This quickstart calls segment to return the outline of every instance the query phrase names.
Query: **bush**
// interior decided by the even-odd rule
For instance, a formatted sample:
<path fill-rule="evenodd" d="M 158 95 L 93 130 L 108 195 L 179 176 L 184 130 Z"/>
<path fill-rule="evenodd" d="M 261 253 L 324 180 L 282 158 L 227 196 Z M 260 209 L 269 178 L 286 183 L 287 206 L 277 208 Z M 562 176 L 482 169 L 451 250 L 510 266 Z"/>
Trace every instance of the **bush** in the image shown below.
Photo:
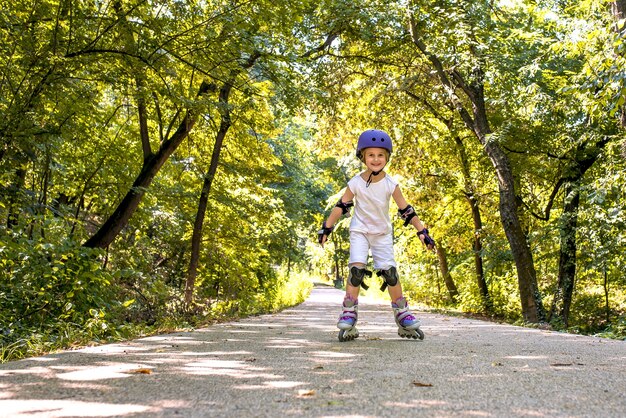
<path fill-rule="evenodd" d="M 61 340 L 71 340 L 77 332 L 91 339 L 100 339 L 111 334 L 109 323 L 110 316 L 120 307 L 115 302 L 115 290 L 110 273 L 103 269 L 98 259 L 102 255 L 101 251 L 85 248 L 71 241 L 52 243 L 15 236 L 5 230 L 0 238 L 0 325 L 0 342 L 3 347 L 3 357 L 13 352 L 18 353 L 38 345 L 38 341 L 46 341 L 49 346 L 53 346 Z M 8 352 L 6 347 L 12 347 Z"/>
<path fill-rule="evenodd" d="M 596 334 L 597 336 L 607 338 L 617 339 L 626 341 L 626 314 L 622 314 L 622 315 L 608 325 L 605 330 Z"/>

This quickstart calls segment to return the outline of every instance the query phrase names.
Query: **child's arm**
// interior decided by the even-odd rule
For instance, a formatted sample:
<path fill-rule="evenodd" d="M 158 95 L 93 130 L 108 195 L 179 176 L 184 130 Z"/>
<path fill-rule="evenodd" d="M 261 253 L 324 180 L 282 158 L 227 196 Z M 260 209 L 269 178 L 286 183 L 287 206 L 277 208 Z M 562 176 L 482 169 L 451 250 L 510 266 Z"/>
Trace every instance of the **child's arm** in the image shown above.
<path fill-rule="evenodd" d="M 435 246 L 435 242 L 428 234 L 428 229 L 424 225 L 412 207 L 406 201 L 398 185 L 396 187 L 392 195 L 399 209 L 399 213 L 404 219 L 408 219 L 408 221 L 418 232 L 418 236 L 424 245 L 426 245 L 428 249 L 433 249 Z"/>
<path fill-rule="evenodd" d="M 340 218 L 348 209 L 352 205 L 352 201 L 354 197 L 354 195 L 349 188 L 346 188 L 344 194 L 334 208 L 331 211 L 326 221 L 323 222 L 322 228 L 318 233 L 319 243 L 323 246 L 333 229 L 335 224 Z"/>

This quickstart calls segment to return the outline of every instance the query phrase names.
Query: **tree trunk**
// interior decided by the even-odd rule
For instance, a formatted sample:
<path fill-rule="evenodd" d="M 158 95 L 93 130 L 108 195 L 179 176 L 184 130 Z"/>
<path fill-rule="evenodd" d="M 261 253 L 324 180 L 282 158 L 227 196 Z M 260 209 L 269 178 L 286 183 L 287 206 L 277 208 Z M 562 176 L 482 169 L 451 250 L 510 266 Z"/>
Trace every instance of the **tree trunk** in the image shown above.
<path fill-rule="evenodd" d="M 624 29 L 626 25 L 618 26 L 620 20 L 626 18 L 626 0 L 616 0 L 611 3 L 611 8 L 614 18 L 616 22 L 615 30 L 619 33 Z"/>
<path fill-rule="evenodd" d="M 435 248 L 443 278 L 450 297 L 453 303 L 457 303 L 458 299 L 459 293 L 448 267 L 447 258 L 445 251 L 441 243 L 439 241 L 435 247 Z"/>
<path fill-rule="evenodd" d="M 127 224 L 130 218 L 138 206 L 145 192 L 160 169 L 170 156 L 187 136 L 192 129 L 198 118 L 198 112 L 188 110 L 178 128 L 169 139 L 162 143 L 157 153 L 144 160 L 141 171 L 131 187 L 121 202 L 97 232 L 84 243 L 84 247 L 97 248 L 107 248 Z M 198 92 L 198 97 L 208 92 L 213 86 L 203 81 Z"/>
<path fill-rule="evenodd" d="M 231 125 L 231 114 L 229 104 L 229 96 L 237 77 L 239 73 L 252 67 L 262 54 L 258 51 L 254 51 L 240 69 L 233 70 L 230 75 L 230 80 L 224 83 L 219 93 L 219 104 L 222 115 L 220 124 L 213 150 L 210 165 L 208 170 L 204 177 L 203 185 L 193 229 L 191 254 L 189 268 L 187 274 L 185 289 L 185 303 L 188 307 L 193 301 L 193 292 L 197 275 L 197 270 L 199 262 L 200 247 L 203 231 L 203 224 L 206 213 L 208 199 L 217 170 L 224 139 Z"/>
<path fill-rule="evenodd" d="M 533 259 L 518 214 L 517 200 L 514 187 L 515 181 L 508 158 L 501 148 L 492 141 L 487 140 L 485 135 L 477 135 L 495 168 L 498 179 L 499 191 L 499 207 L 502 224 L 511 249 L 517 272 L 523 319 L 531 323 L 545 322 L 545 315 L 543 305 L 539 291 Z"/>
<path fill-rule="evenodd" d="M 19 167 L 15 172 L 15 178 L 13 183 L 8 189 L 8 193 L 9 197 L 7 207 L 8 214 L 6 224 L 9 230 L 18 224 L 20 211 L 19 202 L 25 183 L 27 173 L 25 169 Z"/>
<path fill-rule="evenodd" d="M 484 273 L 484 266 L 482 254 L 482 220 L 479 205 L 475 195 L 472 194 L 467 196 L 471 209 L 474 227 L 473 251 L 476 277 L 476 281 L 481 297 L 484 311 L 490 314 L 493 310 L 493 305 Z"/>
<path fill-rule="evenodd" d="M 579 191 L 582 178 L 588 169 L 591 168 L 610 139 L 607 135 L 593 143 L 583 142 L 578 145 L 569 159 L 570 163 L 565 169 L 564 174 L 561 180 L 565 185 L 564 196 L 564 205 L 560 225 L 560 247 L 559 274 L 557 288 L 551 307 L 550 316 L 551 320 L 556 314 L 564 326 L 568 326 L 570 310 L 575 284 L 577 240 L 576 242 L 576 233 L 580 195 Z"/>
<path fill-rule="evenodd" d="M 492 314 L 493 306 L 484 274 L 482 251 L 482 241 L 481 236 L 483 227 L 479 203 L 471 179 L 469 164 L 464 145 L 458 134 L 455 139 L 461 162 L 462 173 L 464 178 L 465 188 L 465 195 L 471 209 L 474 228 L 473 250 L 475 267 L 476 281 L 481 297 L 484 311 Z"/>
<path fill-rule="evenodd" d="M 185 303 L 188 307 L 193 299 L 193 294 L 199 261 L 201 239 L 203 230 L 203 224 L 208 203 L 208 199 L 218 166 L 224 139 L 228 130 L 231 126 L 230 113 L 228 109 L 228 98 L 232 85 L 226 84 L 220 91 L 220 105 L 223 105 L 225 110 L 221 118 L 221 124 L 213 147 L 212 156 L 209 168 L 204 177 L 203 185 L 199 201 L 193 230 L 190 262 L 186 280 L 185 293 Z"/>
<path fill-rule="evenodd" d="M 152 153 L 149 136 L 147 107 L 145 96 L 145 73 L 142 68 L 132 64 L 131 59 L 125 56 L 125 61 L 127 62 L 135 81 L 136 86 L 135 97 L 137 104 L 137 112 L 139 124 L 139 130 L 143 153 L 144 158 L 144 162 L 152 156 Z M 125 48 L 132 54 L 138 54 L 138 48 L 133 31 L 128 22 L 126 13 L 124 11 L 120 0 L 114 0 L 113 6 L 120 23 L 120 27 L 122 28 L 121 35 Z"/>
<path fill-rule="evenodd" d="M 607 324 L 611 322 L 610 319 L 610 312 L 611 314 L 609 299 L 609 283 L 607 269 L 606 263 L 604 266 L 603 273 L 604 278 L 603 282 L 603 286 L 605 299 L 605 317 Z"/>
<path fill-rule="evenodd" d="M 564 192 L 565 196 L 564 201 L 564 207 L 560 222 L 560 246 L 559 269 L 558 284 L 556 293 L 552 302 L 550 315 L 551 321 L 555 314 L 566 328 L 568 326 L 570 309 L 575 282 L 577 245 L 576 234 L 580 196 L 579 191 L 580 181 L 566 183 Z"/>
<path fill-rule="evenodd" d="M 292 259 L 290 254 L 287 258 L 287 270 L 286 274 L 287 278 L 289 278 L 291 273 Z"/>
<path fill-rule="evenodd" d="M 612 1 L 611 6 L 612 12 L 616 23 L 615 26 L 615 30 L 618 34 L 626 29 L 626 24 L 622 23 L 621 27 L 619 22 L 626 17 L 626 0 L 617 0 L 613 2 Z M 620 120 L 620 124 L 622 128 L 626 128 L 626 105 L 621 105 L 619 112 Z M 626 155 L 626 142 L 624 142 L 623 145 L 624 154 Z M 624 55 L 623 51 L 620 55 Z"/>

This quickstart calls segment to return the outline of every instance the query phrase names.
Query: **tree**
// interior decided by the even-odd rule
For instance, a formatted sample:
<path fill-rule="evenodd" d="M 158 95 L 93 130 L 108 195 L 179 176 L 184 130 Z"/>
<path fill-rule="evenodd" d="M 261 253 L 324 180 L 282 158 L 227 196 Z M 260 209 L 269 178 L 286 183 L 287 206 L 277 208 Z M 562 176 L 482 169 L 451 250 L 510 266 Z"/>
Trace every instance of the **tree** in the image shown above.
<path fill-rule="evenodd" d="M 519 218 L 514 176 L 509 159 L 499 144 L 488 137 L 492 133 L 488 120 L 485 102 L 484 73 L 484 58 L 470 42 L 468 51 L 473 62 L 465 64 L 472 69 L 470 74 L 464 75 L 450 64 L 446 67 L 434 51 L 429 50 L 423 39 L 423 34 L 415 14 L 411 13 L 409 17 L 410 30 L 413 43 L 430 62 L 448 96 L 446 100 L 456 109 L 465 124 L 474 134 L 483 146 L 496 171 L 500 196 L 499 208 L 503 226 L 516 264 L 522 311 L 525 320 L 532 322 L 541 322 L 545 320 L 543 305 L 539 291 L 533 259 Z M 469 26 L 468 35 L 470 39 L 475 38 L 474 27 Z M 471 111 L 467 109 L 459 95 L 463 95 L 466 100 L 471 106 Z"/>
<path fill-rule="evenodd" d="M 188 306 L 192 302 L 199 257 L 201 239 L 208 198 L 210 193 L 212 184 L 216 174 L 224 140 L 232 122 L 229 100 L 230 93 L 233 88 L 239 72 L 249 70 L 261 56 L 261 52 L 255 51 L 245 61 L 241 66 L 241 70 L 233 71 L 230 77 L 219 90 L 219 107 L 221 115 L 219 128 L 216 137 L 211 157 L 211 162 L 208 170 L 204 177 L 199 203 L 193 230 L 192 241 L 192 247 L 190 263 L 187 275 L 185 290 L 185 302 Z"/>

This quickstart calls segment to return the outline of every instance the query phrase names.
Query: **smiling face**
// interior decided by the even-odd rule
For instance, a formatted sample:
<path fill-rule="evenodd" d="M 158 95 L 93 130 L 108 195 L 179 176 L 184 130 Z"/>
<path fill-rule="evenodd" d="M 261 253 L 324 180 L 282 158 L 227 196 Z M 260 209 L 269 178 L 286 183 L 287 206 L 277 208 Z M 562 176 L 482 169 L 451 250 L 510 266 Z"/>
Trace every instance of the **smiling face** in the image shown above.
<path fill-rule="evenodd" d="M 373 172 L 378 172 L 383 170 L 388 160 L 389 155 L 387 150 L 383 148 L 377 148 L 371 147 L 363 150 L 363 161 L 368 169 Z"/>

